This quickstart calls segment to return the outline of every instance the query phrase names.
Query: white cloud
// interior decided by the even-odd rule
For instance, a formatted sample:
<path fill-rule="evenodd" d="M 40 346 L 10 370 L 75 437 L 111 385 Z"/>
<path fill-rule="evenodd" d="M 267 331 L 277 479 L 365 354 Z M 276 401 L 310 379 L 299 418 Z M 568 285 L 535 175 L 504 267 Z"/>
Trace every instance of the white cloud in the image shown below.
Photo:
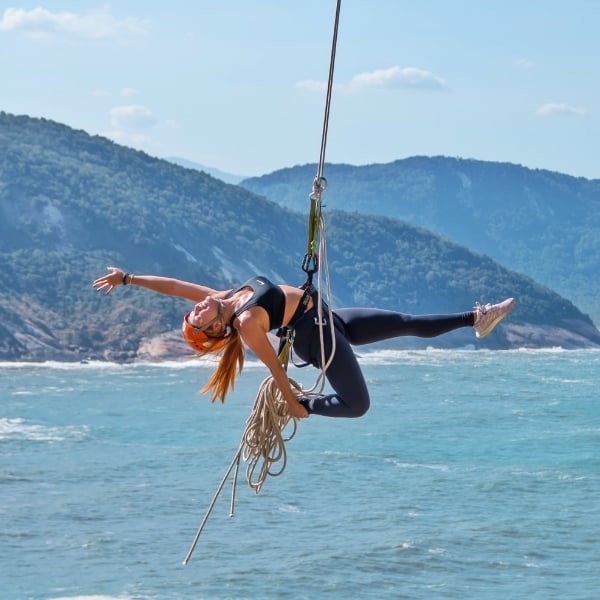
<path fill-rule="evenodd" d="M 121 89 L 120 94 L 120 95 L 124 97 L 128 97 L 136 95 L 138 93 L 137 89 L 136 89 L 132 87 L 126 87 Z"/>
<path fill-rule="evenodd" d="M 584 108 L 571 106 L 564 103 L 548 103 L 541 106 L 536 110 L 536 114 L 541 117 L 566 116 L 585 117 L 590 114 Z"/>
<path fill-rule="evenodd" d="M 355 75 L 348 84 L 334 84 L 334 89 L 347 92 L 356 92 L 371 89 L 386 89 L 393 90 L 404 89 L 441 91 L 447 89 L 447 82 L 429 71 L 411 67 L 401 67 L 395 66 L 387 69 L 380 69 L 370 72 L 366 72 Z M 309 80 L 304 80 L 296 83 L 296 87 L 311 92 L 321 92 L 327 90 L 327 83 L 323 81 Z"/>
<path fill-rule="evenodd" d="M 157 118 L 151 110 L 142 105 L 124 105 L 113 107 L 110 111 L 111 126 L 118 130 L 143 129 L 153 127 L 157 122 Z"/>
<path fill-rule="evenodd" d="M 403 67 L 396 66 L 385 69 L 380 69 L 370 72 L 361 73 L 353 77 L 349 85 L 350 90 L 357 90 L 375 88 L 392 89 L 411 89 L 434 90 L 443 90 L 447 88 L 447 84 L 445 80 L 435 75 L 429 71 L 412 67 Z"/>
<path fill-rule="evenodd" d="M 17 8 L 6 8 L 0 21 L 0 31 L 12 31 L 23 30 L 38 37 L 46 37 L 58 33 L 64 33 L 90 39 L 99 39 L 113 37 L 121 33 L 142 33 L 146 28 L 145 22 L 131 17 L 126 17 L 120 20 L 113 17 L 108 5 L 85 14 L 78 14 L 70 12 L 52 12 L 46 8 L 40 7 L 29 10 Z"/>

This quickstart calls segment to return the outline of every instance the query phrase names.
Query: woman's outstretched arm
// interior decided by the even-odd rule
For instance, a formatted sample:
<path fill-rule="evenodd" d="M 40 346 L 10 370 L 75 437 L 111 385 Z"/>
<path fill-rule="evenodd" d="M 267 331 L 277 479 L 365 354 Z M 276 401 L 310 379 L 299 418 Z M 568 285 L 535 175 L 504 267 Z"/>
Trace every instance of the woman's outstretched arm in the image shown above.
<path fill-rule="evenodd" d="M 133 285 L 147 289 L 157 293 L 181 298 L 189 300 L 193 302 L 200 302 L 207 296 L 215 296 L 219 297 L 225 295 L 225 292 L 221 292 L 205 286 L 173 278 L 150 275 L 139 275 L 127 273 L 118 267 L 107 267 L 108 273 L 94 280 L 93 287 L 98 291 L 103 291 L 109 295 L 118 285 Z"/>

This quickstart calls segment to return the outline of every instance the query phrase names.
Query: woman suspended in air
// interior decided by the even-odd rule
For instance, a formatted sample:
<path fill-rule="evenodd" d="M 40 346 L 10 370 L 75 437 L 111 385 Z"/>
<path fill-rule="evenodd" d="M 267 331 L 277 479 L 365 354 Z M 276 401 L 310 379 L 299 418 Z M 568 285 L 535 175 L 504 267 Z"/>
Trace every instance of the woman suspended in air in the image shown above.
<path fill-rule="evenodd" d="M 197 284 L 167 277 L 129 274 L 115 267 L 108 267 L 108 273 L 93 281 L 93 287 L 108 294 L 120 285 L 134 285 L 159 293 L 189 300 L 195 305 L 183 318 L 182 331 L 184 339 L 197 353 L 220 353 L 219 364 L 202 391 L 212 393 L 212 400 L 224 400 L 243 366 L 246 346 L 266 365 L 286 402 L 291 417 L 302 418 L 314 414 L 332 417 L 360 417 L 369 409 L 370 401 L 367 386 L 352 347 L 402 336 L 430 338 L 464 327 L 473 327 L 477 338 L 485 338 L 514 307 L 515 299 L 509 298 L 497 304 L 478 305 L 473 309 L 462 313 L 433 315 L 413 315 L 373 308 L 346 308 L 332 310 L 332 322 L 326 317 L 323 322 L 324 336 L 320 335 L 316 292 L 310 287 L 305 290 L 289 285 L 275 285 L 263 276 L 254 277 L 235 289 L 221 291 Z M 325 375 L 334 393 L 303 398 L 294 393 L 287 375 L 267 335 L 269 331 L 287 328 L 294 330 L 293 350 L 300 359 L 322 369 L 323 355 L 328 364 Z M 333 356 L 329 362 L 332 346 L 332 333 L 335 340 Z M 321 349 L 321 338 L 324 344 L 324 355 Z"/>

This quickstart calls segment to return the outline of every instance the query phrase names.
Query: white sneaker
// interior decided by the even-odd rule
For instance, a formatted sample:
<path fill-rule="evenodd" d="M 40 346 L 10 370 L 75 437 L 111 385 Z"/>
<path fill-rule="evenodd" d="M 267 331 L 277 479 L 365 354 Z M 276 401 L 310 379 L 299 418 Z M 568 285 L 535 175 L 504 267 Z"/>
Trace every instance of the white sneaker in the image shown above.
<path fill-rule="evenodd" d="M 477 303 L 474 309 L 475 316 L 474 325 L 475 333 L 477 338 L 483 338 L 490 334 L 497 324 L 512 311 L 515 305 L 515 298 L 509 298 L 497 304 L 490 304 L 482 305 Z"/>

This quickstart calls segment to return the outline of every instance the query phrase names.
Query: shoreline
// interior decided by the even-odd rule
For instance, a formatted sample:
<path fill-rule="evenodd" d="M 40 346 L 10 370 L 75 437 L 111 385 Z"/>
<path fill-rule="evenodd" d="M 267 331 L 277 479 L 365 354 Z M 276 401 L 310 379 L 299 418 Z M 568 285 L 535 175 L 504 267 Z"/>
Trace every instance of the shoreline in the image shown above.
<path fill-rule="evenodd" d="M 132 361 L 120 362 L 96 359 L 90 360 L 58 360 L 54 359 L 40 360 L 0 360 L 0 369 L 41 368 L 70 369 L 74 368 L 89 369 L 121 369 L 150 367 L 175 369 L 200 368 L 213 369 L 215 362 L 214 357 L 207 358 L 199 357 L 178 359 L 172 357 L 164 359 L 148 360 L 144 359 Z M 600 353 L 600 347 L 565 348 L 558 346 L 533 348 L 529 347 L 521 347 L 504 349 L 486 348 L 439 348 L 430 346 L 426 348 L 403 349 L 393 348 L 380 348 L 356 353 L 359 362 L 377 359 L 401 358 L 406 355 L 430 355 L 471 354 L 475 352 L 479 354 L 493 353 L 536 354 L 568 354 L 580 352 L 591 353 Z M 245 362 L 244 369 L 263 368 L 262 363 L 253 357 L 249 357 Z"/>

